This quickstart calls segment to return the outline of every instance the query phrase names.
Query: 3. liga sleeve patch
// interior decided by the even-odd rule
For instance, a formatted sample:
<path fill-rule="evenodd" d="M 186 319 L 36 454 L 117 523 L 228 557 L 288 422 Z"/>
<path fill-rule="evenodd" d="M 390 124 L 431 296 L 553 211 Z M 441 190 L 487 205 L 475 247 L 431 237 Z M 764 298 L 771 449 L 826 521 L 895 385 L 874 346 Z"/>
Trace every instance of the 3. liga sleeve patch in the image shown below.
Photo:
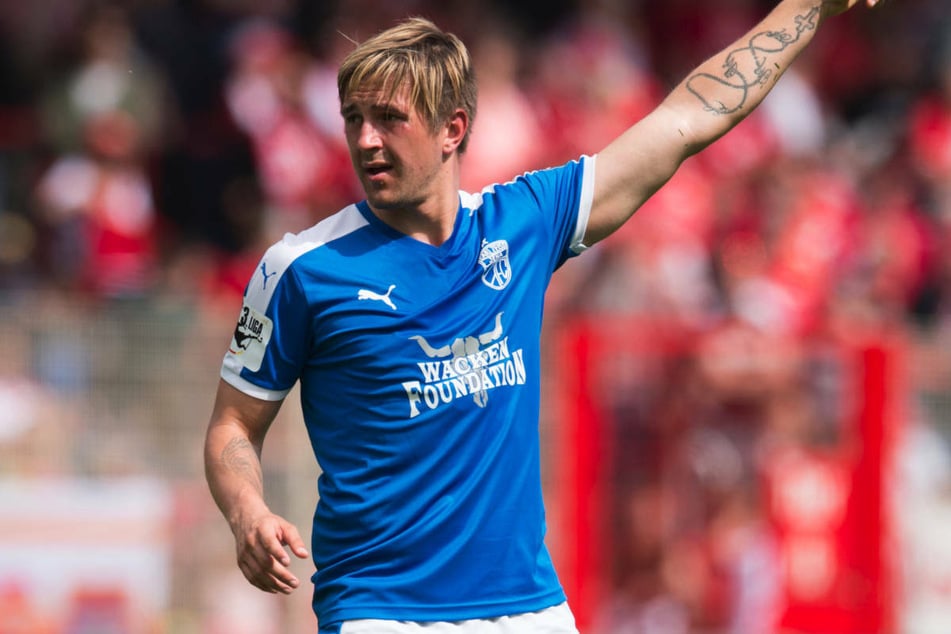
<path fill-rule="evenodd" d="M 260 369 L 268 342 L 272 333 L 273 323 L 269 318 L 246 304 L 242 308 L 234 333 L 229 352 L 236 356 L 247 369 L 255 372 Z"/>

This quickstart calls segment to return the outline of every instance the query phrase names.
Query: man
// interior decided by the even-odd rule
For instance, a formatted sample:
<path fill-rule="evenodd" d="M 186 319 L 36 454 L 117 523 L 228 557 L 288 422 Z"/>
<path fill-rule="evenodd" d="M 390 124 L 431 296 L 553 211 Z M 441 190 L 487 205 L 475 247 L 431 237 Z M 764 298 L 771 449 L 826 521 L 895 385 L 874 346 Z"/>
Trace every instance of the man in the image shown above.
<path fill-rule="evenodd" d="M 309 554 L 295 526 L 271 512 L 264 501 L 259 458 L 266 433 L 288 391 L 299 380 L 305 423 L 322 472 L 313 527 L 314 603 L 321 634 L 369 632 L 578 632 L 545 546 L 538 435 L 540 334 L 545 289 L 553 272 L 567 260 L 613 232 L 691 156 L 711 143 L 748 115 L 828 17 L 847 11 L 860 0 L 783 0 L 758 27 L 692 73 L 658 108 L 597 154 L 472 194 L 459 191 L 460 163 L 476 111 L 476 91 L 468 54 L 461 41 L 419 18 L 406 21 L 357 47 L 340 65 L 338 85 L 346 138 L 366 198 L 298 235 L 290 235 L 267 251 L 249 284 L 232 344 L 225 358 L 205 448 L 208 485 L 235 535 L 239 568 L 262 591 L 289 593 L 299 586 L 285 548 L 303 559 Z"/>

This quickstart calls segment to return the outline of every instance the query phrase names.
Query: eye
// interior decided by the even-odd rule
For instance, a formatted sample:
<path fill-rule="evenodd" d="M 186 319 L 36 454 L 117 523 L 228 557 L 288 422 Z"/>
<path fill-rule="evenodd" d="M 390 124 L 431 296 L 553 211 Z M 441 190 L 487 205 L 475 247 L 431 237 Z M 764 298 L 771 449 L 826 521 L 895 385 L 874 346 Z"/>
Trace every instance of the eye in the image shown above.
<path fill-rule="evenodd" d="M 381 121 L 388 123 L 393 123 L 398 122 L 405 121 L 407 118 L 403 112 L 396 110 L 385 110 L 381 115 Z"/>

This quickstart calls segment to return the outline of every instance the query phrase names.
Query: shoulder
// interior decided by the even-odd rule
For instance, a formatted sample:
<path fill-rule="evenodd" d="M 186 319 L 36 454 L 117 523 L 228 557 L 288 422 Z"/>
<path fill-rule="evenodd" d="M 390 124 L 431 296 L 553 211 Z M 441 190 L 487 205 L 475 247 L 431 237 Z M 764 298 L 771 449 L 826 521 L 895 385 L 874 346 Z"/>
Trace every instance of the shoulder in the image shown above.
<path fill-rule="evenodd" d="M 558 215 L 558 209 L 573 214 L 580 207 L 588 207 L 593 196 L 596 156 L 583 155 L 562 165 L 526 172 L 507 182 L 489 185 L 476 193 L 460 192 L 461 206 L 469 211 L 470 215 L 496 212 L 511 216 L 512 208 L 524 212 L 535 211 L 544 215 Z"/>
<path fill-rule="evenodd" d="M 316 253 L 323 247 L 352 234 L 368 224 L 368 222 L 356 205 L 351 205 L 300 233 L 286 235 L 266 251 L 249 283 L 248 292 L 271 293 L 296 262 L 306 255 Z"/>
<path fill-rule="evenodd" d="M 477 193 L 461 192 L 462 207 L 472 210 L 477 210 L 490 199 L 504 201 L 510 198 L 516 198 L 521 194 L 529 194 L 560 186 L 584 185 L 589 182 L 593 182 L 593 178 L 596 156 L 585 155 L 557 166 L 525 172 L 509 181 L 488 185 Z"/>
<path fill-rule="evenodd" d="M 310 228 L 295 234 L 286 234 L 282 240 L 270 247 L 265 256 L 274 259 L 275 264 L 288 265 L 302 255 L 320 248 L 327 244 L 343 238 L 366 226 L 368 222 L 356 205 L 351 205 L 327 218 Z"/>

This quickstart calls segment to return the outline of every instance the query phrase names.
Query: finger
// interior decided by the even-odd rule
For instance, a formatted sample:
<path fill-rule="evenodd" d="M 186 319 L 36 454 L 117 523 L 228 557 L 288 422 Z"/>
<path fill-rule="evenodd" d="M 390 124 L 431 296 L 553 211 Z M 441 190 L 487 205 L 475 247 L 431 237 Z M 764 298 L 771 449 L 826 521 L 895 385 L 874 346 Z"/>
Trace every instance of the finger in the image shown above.
<path fill-rule="evenodd" d="M 250 551 L 250 558 L 254 561 L 253 568 L 258 578 L 266 578 L 265 585 L 283 592 L 298 587 L 300 583 L 296 576 L 289 570 L 290 559 L 279 540 L 274 537 L 273 542 L 266 547 L 263 543 L 261 548 Z"/>
<path fill-rule="evenodd" d="M 284 548 L 286 530 L 279 526 L 273 533 L 265 534 L 261 536 L 261 544 L 262 550 L 259 560 L 263 565 L 267 566 L 266 558 L 271 558 L 285 565 L 290 564 L 290 559 Z"/>
<path fill-rule="evenodd" d="M 263 591 L 271 593 L 276 593 L 277 591 L 270 582 L 266 575 L 262 575 L 257 566 L 243 561 L 239 561 L 238 566 L 244 576 L 251 585 Z"/>
<path fill-rule="evenodd" d="M 300 582 L 296 576 L 287 568 L 279 563 L 275 562 L 274 566 L 270 572 L 270 586 L 274 588 L 279 592 L 286 594 L 290 594 L 295 589 L 300 586 Z"/>
<path fill-rule="evenodd" d="M 281 558 L 274 557 L 269 553 L 262 553 L 260 557 L 256 558 L 254 566 L 258 578 L 268 578 L 264 583 L 269 587 L 284 591 L 298 587 L 300 583 L 298 579 L 291 571 L 288 567 L 290 560 L 286 553 L 282 549 L 280 552 Z"/>
<path fill-rule="evenodd" d="M 295 526 L 287 523 L 284 527 L 284 542 L 298 558 L 304 559 L 309 557 L 309 553 L 304 542 Z"/>
<path fill-rule="evenodd" d="M 239 562 L 239 567 L 249 582 L 256 587 L 267 592 L 289 594 L 301 584 L 291 571 L 271 557 L 267 557 L 264 563 L 252 556 Z"/>

